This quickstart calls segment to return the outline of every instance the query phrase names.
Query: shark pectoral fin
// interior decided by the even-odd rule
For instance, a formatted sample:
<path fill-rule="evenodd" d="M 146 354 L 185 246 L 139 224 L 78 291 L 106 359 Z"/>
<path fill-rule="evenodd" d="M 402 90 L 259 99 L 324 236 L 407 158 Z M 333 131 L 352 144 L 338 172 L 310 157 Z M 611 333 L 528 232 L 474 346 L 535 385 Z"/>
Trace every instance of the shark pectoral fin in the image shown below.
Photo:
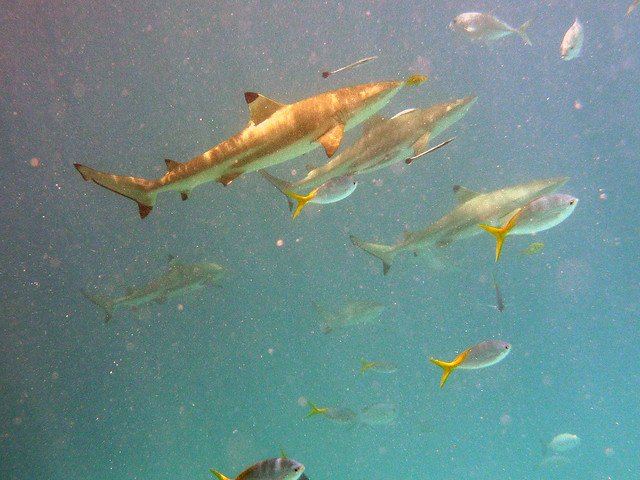
<path fill-rule="evenodd" d="M 218 180 L 221 183 L 226 187 L 227 186 L 231 183 L 242 174 L 240 173 L 234 173 L 232 174 L 226 174 L 221 176 Z"/>
<path fill-rule="evenodd" d="M 373 115 L 369 117 L 366 121 L 363 122 L 362 135 L 360 136 L 364 136 L 366 135 L 378 124 L 383 121 L 384 121 L 384 118 L 379 114 L 373 114 Z"/>
<path fill-rule="evenodd" d="M 481 194 L 479 193 L 460 185 L 454 185 L 453 188 L 454 196 L 455 194 L 458 204 L 462 204 L 474 198 Z"/>
<path fill-rule="evenodd" d="M 411 148 L 413 149 L 414 155 L 415 156 L 417 156 L 426 150 L 429 140 L 430 136 L 430 132 L 428 132 L 423 135 L 413 144 Z"/>
<path fill-rule="evenodd" d="M 169 159 L 165 159 L 165 163 L 167 168 L 167 172 L 171 172 L 178 168 L 182 165 L 182 163 Z"/>
<path fill-rule="evenodd" d="M 317 139 L 318 142 L 321 143 L 325 150 L 327 157 L 332 157 L 335 152 L 339 147 L 343 136 L 345 125 L 340 122 L 330 129 Z"/>
<path fill-rule="evenodd" d="M 298 204 L 293 214 L 293 219 L 295 219 L 306 204 L 316 196 L 318 189 L 318 187 L 310 192 L 308 196 L 302 196 L 290 191 L 286 191 L 284 192 L 287 196 L 292 198 L 298 202 Z"/>
<path fill-rule="evenodd" d="M 245 100 L 249 106 L 251 121 L 256 125 L 260 124 L 263 121 L 271 116 L 276 111 L 286 106 L 286 105 L 275 101 L 263 95 L 253 92 L 245 92 Z"/>
<path fill-rule="evenodd" d="M 216 476 L 219 480 L 232 480 L 230 479 L 221 473 L 213 469 L 210 469 L 210 472 Z"/>
<path fill-rule="evenodd" d="M 453 137 L 449 139 L 444 141 L 439 144 L 413 156 L 406 159 L 405 162 L 408 165 L 412 163 L 415 160 L 421 157 L 429 154 L 445 146 L 455 140 L 455 137 Z"/>

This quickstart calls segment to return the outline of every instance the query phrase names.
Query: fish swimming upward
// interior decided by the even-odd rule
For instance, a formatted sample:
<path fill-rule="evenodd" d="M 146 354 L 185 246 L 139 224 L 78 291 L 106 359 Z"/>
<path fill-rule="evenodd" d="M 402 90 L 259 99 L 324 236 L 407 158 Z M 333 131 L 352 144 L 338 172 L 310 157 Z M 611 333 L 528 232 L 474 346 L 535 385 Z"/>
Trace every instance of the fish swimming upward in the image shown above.
<path fill-rule="evenodd" d="M 416 75 L 404 81 L 388 81 L 352 86 L 324 93 L 290 104 L 282 104 L 257 93 L 247 91 L 245 98 L 250 110 L 250 122 L 243 130 L 204 153 L 185 163 L 165 159 L 167 173 L 159 179 L 154 180 L 112 174 L 95 170 L 80 164 L 74 164 L 83 177 L 137 202 L 141 219 L 145 218 L 154 207 L 158 193 L 170 191 L 180 192 L 183 201 L 188 198 L 193 188 L 201 184 L 214 181 L 227 185 L 244 173 L 279 164 L 308 152 L 322 144 L 328 157 L 332 156 L 340 145 L 344 132 L 354 127 L 382 108 L 406 85 L 417 85 L 426 80 L 426 76 Z"/>
<path fill-rule="evenodd" d="M 220 480 L 297 480 L 303 477 L 305 468 L 302 464 L 292 459 L 284 457 L 272 458 L 258 462 L 246 469 L 233 479 L 232 479 L 213 469 L 209 470 Z"/>
<path fill-rule="evenodd" d="M 424 152 L 431 140 L 464 117 L 478 97 L 472 96 L 452 100 L 421 109 L 411 109 L 403 111 L 388 119 L 383 119 L 377 116 L 372 117 L 365 123 L 362 135 L 355 143 L 324 165 L 310 170 L 306 177 L 296 182 L 288 182 L 269 175 L 263 175 L 281 191 L 290 191 L 298 193 L 306 193 L 334 178 L 371 172 L 391 165 Z"/>
<path fill-rule="evenodd" d="M 395 257 L 399 253 L 405 251 L 415 252 L 426 251 L 447 246 L 455 241 L 477 235 L 482 229 L 477 226 L 481 223 L 492 223 L 518 208 L 522 207 L 534 199 L 556 190 L 567 181 L 568 177 L 557 177 L 524 183 L 485 193 L 474 192 L 461 186 L 455 186 L 454 190 L 458 200 L 458 206 L 435 222 L 420 231 L 405 233 L 405 239 L 394 245 L 377 244 L 365 242 L 352 235 L 351 240 L 354 245 L 382 261 L 384 274 L 388 273 Z"/>
<path fill-rule="evenodd" d="M 179 295 L 199 290 L 208 286 L 220 286 L 219 281 L 224 274 L 224 268 L 216 263 L 199 263 L 189 264 L 172 261 L 167 271 L 141 288 L 129 288 L 124 296 L 113 298 L 102 295 L 93 295 L 82 289 L 82 294 L 92 302 L 104 310 L 106 323 L 110 320 L 115 310 L 121 308 L 136 308 L 156 303 L 163 303 L 169 298 Z"/>

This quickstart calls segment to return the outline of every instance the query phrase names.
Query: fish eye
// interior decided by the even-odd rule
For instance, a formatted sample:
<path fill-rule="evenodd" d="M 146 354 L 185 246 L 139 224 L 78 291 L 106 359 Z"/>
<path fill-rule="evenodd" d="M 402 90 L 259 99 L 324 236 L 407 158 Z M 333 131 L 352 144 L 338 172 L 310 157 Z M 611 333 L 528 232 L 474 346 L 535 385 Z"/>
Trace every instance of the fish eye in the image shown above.
<path fill-rule="evenodd" d="M 573 205 L 575 202 L 575 200 L 572 200 L 568 203 L 571 205 Z"/>

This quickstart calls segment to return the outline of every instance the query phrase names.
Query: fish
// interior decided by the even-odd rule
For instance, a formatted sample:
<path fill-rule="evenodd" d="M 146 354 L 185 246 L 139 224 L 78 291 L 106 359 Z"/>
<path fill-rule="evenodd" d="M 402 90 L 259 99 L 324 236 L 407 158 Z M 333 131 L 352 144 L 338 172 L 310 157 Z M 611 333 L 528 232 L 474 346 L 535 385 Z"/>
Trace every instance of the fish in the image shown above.
<path fill-rule="evenodd" d="M 626 15 L 629 16 L 633 11 L 640 3 L 640 0 L 634 0 L 629 6 L 627 10 Z"/>
<path fill-rule="evenodd" d="M 110 297 L 103 295 L 92 294 L 84 289 L 80 291 L 86 298 L 101 308 L 105 314 L 105 324 L 111 320 L 115 310 L 122 308 L 137 308 L 155 303 L 163 303 L 169 298 L 200 290 L 209 286 L 220 286 L 219 282 L 225 273 L 225 268 L 215 263 L 183 263 L 172 259 L 167 271 L 140 288 L 129 287 L 125 295 L 118 297 Z"/>
<path fill-rule="evenodd" d="M 560 46 L 560 56 L 565 61 L 569 61 L 580 56 L 580 54 L 584 41 L 584 31 L 583 27 L 577 18 L 565 34 Z"/>
<path fill-rule="evenodd" d="M 398 409 L 397 405 L 389 403 L 377 403 L 363 408 L 359 417 L 360 422 L 367 425 L 375 426 L 388 425 L 394 422 L 398 416 Z"/>
<path fill-rule="evenodd" d="M 542 242 L 532 242 L 531 244 L 527 246 L 527 248 L 520 251 L 520 255 L 525 256 L 529 256 L 537 254 L 542 251 L 544 247 L 544 243 Z"/>
<path fill-rule="evenodd" d="M 415 232 L 406 232 L 403 240 L 394 245 L 377 244 L 363 241 L 354 235 L 350 236 L 352 243 L 357 247 L 381 260 L 383 264 L 383 273 L 387 275 L 397 254 L 406 251 L 415 253 L 432 251 L 436 249 L 445 247 L 456 241 L 472 237 L 483 230 L 476 227 L 480 223 L 491 223 L 492 220 L 501 219 L 510 212 L 527 204 L 532 200 L 541 196 L 555 191 L 567 182 L 568 177 L 557 177 L 532 181 L 503 188 L 487 193 L 478 193 L 458 185 L 453 187 L 458 200 L 458 206 L 442 217 L 422 230 Z"/>
<path fill-rule="evenodd" d="M 495 274 L 493 274 L 493 284 L 496 296 L 496 308 L 499 312 L 503 312 L 505 307 L 504 301 L 499 287 L 495 277 Z"/>
<path fill-rule="evenodd" d="M 361 65 L 369 62 L 378 58 L 377 56 L 371 56 L 359 60 L 345 66 L 332 71 L 326 71 L 322 72 L 322 77 L 327 78 L 331 75 L 344 71 L 348 70 Z"/>
<path fill-rule="evenodd" d="M 333 330 L 369 323 L 379 318 L 385 307 L 381 304 L 375 302 L 365 301 L 349 301 L 337 311 L 331 311 L 317 304 L 313 304 L 324 323 L 323 329 L 324 333 L 329 333 Z"/>
<path fill-rule="evenodd" d="M 479 40 L 487 42 L 494 41 L 514 33 L 519 35 L 526 45 L 532 45 L 527 33 L 527 30 L 533 20 L 528 20 L 516 29 L 503 22 L 494 16 L 489 14 L 477 12 L 467 12 L 456 16 L 449 25 L 450 30 L 456 31 L 465 35 L 472 40 Z"/>
<path fill-rule="evenodd" d="M 363 374 L 367 371 L 370 370 L 375 372 L 387 374 L 396 372 L 398 368 L 396 365 L 390 362 L 382 361 L 378 361 L 368 362 L 365 358 L 361 358 L 360 361 L 361 364 L 360 373 Z"/>
<path fill-rule="evenodd" d="M 574 434 L 568 433 L 564 433 L 554 436 L 553 438 L 547 445 L 547 451 L 552 452 L 555 454 L 564 453 L 568 451 L 572 450 L 580 445 L 581 441 L 580 437 Z"/>
<path fill-rule="evenodd" d="M 350 409 L 341 407 L 318 407 L 314 404 L 310 402 L 307 402 L 311 409 L 311 410 L 307 417 L 318 415 L 322 415 L 328 419 L 335 423 L 351 423 L 355 421 L 357 417 L 356 413 Z"/>
<path fill-rule="evenodd" d="M 352 176 L 344 176 L 330 179 L 318 187 L 314 188 L 308 195 L 300 195 L 284 188 L 280 191 L 298 203 L 294 211 L 292 200 L 290 203 L 290 210 L 293 210 L 293 219 L 295 219 L 303 208 L 307 203 L 324 204 L 329 204 L 338 202 L 350 196 L 355 190 L 358 184 L 357 180 Z M 265 170 L 260 170 L 260 174 L 268 180 L 275 186 L 280 189 L 278 179 L 272 176 Z"/>
<path fill-rule="evenodd" d="M 277 457 L 268 459 L 258 462 L 247 468 L 237 476 L 234 480 L 295 480 L 302 479 L 303 473 L 305 469 L 304 465 L 297 461 L 286 457 Z M 210 469 L 210 472 L 216 476 L 220 480 L 233 480 L 214 469 Z"/>
<path fill-rule="evenodd" d="M 571 215 L 578 203 L 578 199 L 570 195 L 564 194 L 548 194 L 535 199 L 524 206 L 508 214 L 502 227 L 494 227 L 490 225 L 480 224 L 481 227 L 491 234 L 496 237 L 496 245 L 495 262 L 499 260 L 504 241 L 507 235 L 515 235 L 534 234 L 551 228 L 561 223 Z"/>
<path fill-rule="evenodd" d="M 185 163 L 165 159 L 167 174 L 155 180 L 113 174 L 99 171 L 78 163 L 73 164 L 85 180 L 94 182 L 101 186 L 131 199 L 137 203 L 140 217 L 145 218 L 154 207 L 158 193 L 169 191 L 179 191 L 183 200 L 189 199 L 192 189 L 206 182 L 217 181 L 226 186 L 243 173 L 255 171 L 293 159 L 322 145 L 327 156 L 332 157 L 341 144 L 344 132 L 361 123 L 386 105 L 405 86 L 419 85 L 428 78 L 423 75 L 414 75 L 403 81 L 386 81 L 352 86 L 319 94 L 291 104 L 283 104 L 255 92 L 245 92 L 245 100 L 249 107 L 250 121 L 244 129 L 206 152 Z"/>
<path fill-rule="evenodd" d="M 419 155 L 427 151 L 429 142 L 464 117 L 477 99 L 474 95 L 462 98 L 454 99 L 421 109 L 410 109 L 402 111 L 387 119 L 375 115 L 364 124 L 362 135 L 355 143 L 322 166 L 311 169 L 303 179 L 295 182 L 288 182 L 269 175 L 263 175 L 281 191 L 301 192 L 308 191 L 321 185 L 333 178 L 366 174 Z"/>
<path fill-rule="evenodd" d="M 423 152 L 408 158 L 405 161 L 406 164 L 409 165 L 417 159 L 434 152 L 454 141 L 456 137 L 452 137 L 428 149 Z"/>
<path fill-rule="evenodd" d="M 428 359 L 433 363 L 443 369 L 443 375 L 440 382 L 440 388 L 442 388 L 453 370 L 457 368 L 464 369 L 479 369 L 494 365 L 504 359 L 511 352 L 511 344 L 503 341 L 492 340 L 488 340 L 477 344 L 467 349 L 460 354 L 452 362 L 446 362 L 432 358 Z"/>

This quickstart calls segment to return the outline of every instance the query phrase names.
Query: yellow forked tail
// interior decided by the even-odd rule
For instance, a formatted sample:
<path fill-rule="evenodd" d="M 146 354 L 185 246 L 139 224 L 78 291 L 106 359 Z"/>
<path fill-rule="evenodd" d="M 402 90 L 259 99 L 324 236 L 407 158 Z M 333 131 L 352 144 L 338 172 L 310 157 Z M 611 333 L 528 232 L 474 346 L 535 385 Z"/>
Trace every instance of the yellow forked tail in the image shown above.
<path fill-rule="evenodd" d="M 302 196 L 290 191 L 285 191 L 284 193 L 298 202 L 298 204 L 293 214 L 293 219 L 295 219 L 305 205 L 315 197 L 319 188 L 319 187 L 310 192 L 307 196 Z"/>
<path fill-rule="evenodd" d="M 522 207 L 507 221 L 503 227 L 494 227 L 489 225 L 481 224 L 478 225 L 488 232 L 496 237 L 496 243 L 495 262 L 498 262 L 503 244 L 506 237 L 516 224 L 518 219 L 524 208 Z"/>
<path fill-rule="evenodd" d="M 470 350 L 466 350 L 463 352 L 451 362 L 445 362 L 434 358 L 430 358 L 430 361 L 436 365 L 442 368 L 444 372 L 440 382 L 440 388 L 444 388 L 443 387 L 452 371 L 458 367 L 464 360 L 468 354 Z"/>
<path fill-rule="evenodd" d="M 310 402 L 307 402 L 307 403 L 311 409 L 310 413 L 307 414 L 307 418 L 315 415 L 321 414 L 329 410 L 329 408 L 327 407 L 318 407 L 314 404 Z"/>
<path fill-rule="evenodd" d="M 363 374 L 369 369 L 374 367 L 379 363 L 377 362 L 367 362 L 365 358 L 360 358 L 361 366 L 360 373 Z"/>
<path fill-rule="evenodd" d="M 140 217 L 145 218 L 151 211 L 155 203 L 157 193 L 153 189 L 158 182 L 154 181 L 130 176 L 122 176 L 99 171 L 80 164 L 74 164 L 75 168 L 79 171 L 84 180 L 90 180 L 103 187 L 133 200 L 138 204 Z"/>
<path fill-rule="evenodd" d="M 210 472 L 216 476 L 219 480 L 232 480 L 230 479 L 221 473 L 213 469 L 210 469 Z"/>

